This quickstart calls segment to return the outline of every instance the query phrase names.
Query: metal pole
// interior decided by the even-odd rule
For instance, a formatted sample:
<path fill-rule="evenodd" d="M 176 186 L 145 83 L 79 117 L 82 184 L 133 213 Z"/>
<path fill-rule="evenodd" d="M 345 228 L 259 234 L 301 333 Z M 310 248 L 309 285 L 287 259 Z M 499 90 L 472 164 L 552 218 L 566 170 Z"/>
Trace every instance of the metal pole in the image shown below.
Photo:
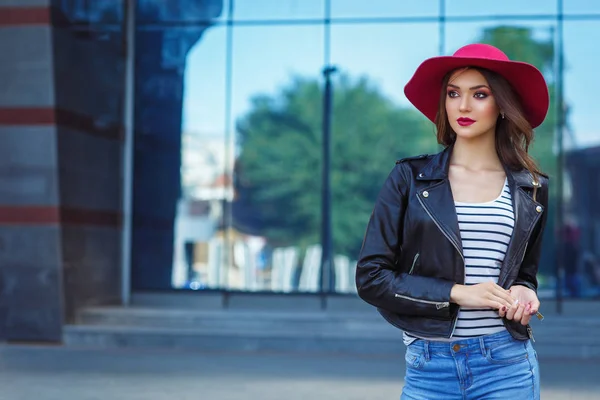
<path fill-rule="evenodd" d="M 135 26 L 136 0 L 124 0 L 123 8 L 124 12 L 123 19 L 123 42 L 125 63 L 123 101 L 123 125 L 124 129 L 123 156 L 123 178 L 122 201 L 121 263 L 122 277 L 121 287 L 122 305 L 130 305 L 131 283 L 131 255 L 132 211 L 133 173 L 134 107 L 134 96 L 135 88 L 134 83 L 135 75 L 134 71 L 135 59 Z"/>
<path fill-rule="evenodd" d="M 563 131 L 565 126 L 564 121 L 563 77 L 564 73 L 563 28 L 563 0 L 558 0 L 557 5 L 558 10 L 557 29 L 557 64 L 556 87 L 556 110 L 557 114 L 556 121 L 557 143 L 558 154 L 557 161 L 557 202 L 555 218 L 558 235 L 556 249 L 556 262 L 555 266 L 556 290 L 556 310 L 558 314 L 562 314 L 563 308 L 563 294 L 562 290 L 564 273 L 564 245 L 563 241 L 564 235 L 564 221 L 563 217 L 564 201 L 563 191 L 564 161 L 564 146 Z"/>
<path fill-rule="evenodd" d="M 232 74 L 233 52 L 233 20 L 235 1 L 230 0 L 227 12 L 226 34 L 225 89 L 225 157 L 225 176 L 233 175 L 233 155 L 235 143 L 235 139 L 231 132 L 230 126 L 232 119 Z M 223 204 L 224 247 L 225 251 L 224 256 L 220 260 L 218 286 L 223 290 L 222 299 L 222 307 L 225 309 L 229 308 L 230 300 L 230 290 L 228 278 L 222 279 L 221 276 L 228 277 L 229 267 L 233 258 L 231 253 L 233 250 L 231 232 L 233 217 L 232 200 L 229 199 L 227 192 L 230 188 L 226 187 L 224 195 L 225 200 Z M 224 282 L 224 287 L 221 286 L 221 282 Z"/>
<path fill-rule="evenodd" d="M 439 0 L 439 55 L 445 55 L 445 37 L 446 17 L 445 4 L 445 0 Z"/>
<path fill-rule="evenodd" d="M 332 66 L 326 66 L 323 70 L 323 75 L 325 79 L 323 106 L 323 141 L 322 192 L 322 219 L 321 236 L 322 248 L 321 271 L 321 291 L 331 293 L 334 289 L 334 280 L 332 256 L 332 232 L 331 209 L 331 184 L 330 180 L 331 160 L 331 123 L 332 101 L 333 94 L 332 90 L 331 75 L 337 71 L 336 67 Z"/>
<path fill-rule="evenodd" d="M 322 155 L 323 159 L 322 170 L 321 215 L 321 244 L 322 248 L 321 261 L 320 287 L 321 291 L 321 307 L 324 311 L 327 307 L 327 294 L 332 292 L 334 288 L 334 278 L 332 256 L 333 247 L 331 213 L 331 184 L 330 180 L 331 162 L 331 136 L 332 90 L 331 75 L 336 72 L 336 68 L 331 65 L 331 53 L 330 48 L 331 40 L 331 0 L 325 0 L 324 5 L 325 22 L 324 29 L 324 68 L 322 73 L 325 80 L 323 100 L 322 140 Z"/>

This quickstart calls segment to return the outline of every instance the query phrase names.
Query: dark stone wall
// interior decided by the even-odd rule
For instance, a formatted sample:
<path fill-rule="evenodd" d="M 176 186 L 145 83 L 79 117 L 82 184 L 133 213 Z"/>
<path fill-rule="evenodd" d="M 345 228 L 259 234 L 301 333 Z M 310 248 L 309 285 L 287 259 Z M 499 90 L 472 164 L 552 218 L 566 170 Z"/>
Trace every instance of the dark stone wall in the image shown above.
<path fill-rule="evenodd" d="M 132 272 L 132 285 L 134 290 L 170 290 L 173 258 L 174 226 L 177 202 L 181 194 L 180 170 L 181 166 L 181 137 L 185 60 L 188 52 L 210 25 L 210 20 L 219 16 L 223 10 L 222 0 L 180 0 L 170 4 L 149 0 L 140 0 L 136 18 L 138 25 L 136 33 L 135 135 L 134 158 L 135 164 Z M 184 22 L 191 19 L 196 23 L 179 28 L 171 26 L 174 20 Z"/>
<path fill-rule="evenodd" d="M 107 304 L 119 304 L 121 300 L 121 257 L 123 141 L 123 112 L 125 57 L 123 35 L 123 0 L 109 2 L 97 2 L 95 7 L 78 9 L 75 1 L 70 8 L 60 1 L 55 1 L 53 38 L 55 105 L 59 118 L 56 129 L 60 205 L 63 209 L 70 210 L 71 215 L 63 215 L 61 220 L 62 272 L 65 319 L 72 322 L 76 309 L 86 305 Z"/>

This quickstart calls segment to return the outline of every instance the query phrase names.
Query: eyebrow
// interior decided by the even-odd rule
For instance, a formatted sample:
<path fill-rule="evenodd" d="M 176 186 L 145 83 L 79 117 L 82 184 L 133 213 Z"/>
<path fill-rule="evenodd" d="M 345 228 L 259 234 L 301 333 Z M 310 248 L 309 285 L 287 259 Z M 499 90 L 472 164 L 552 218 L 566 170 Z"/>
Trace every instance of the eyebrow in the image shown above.
<path fill-rule="evenodd" d="M 492 90 L 486 85 L 476 85 L 478 86 L 474 86 L 470 88 L 468 89 L 470 90 L 474 90 L 482 88 L 486 88 Z M 449 83 L 448 86 L 451 87 L 458 89 L 460 89 L 460 87 Z"/>

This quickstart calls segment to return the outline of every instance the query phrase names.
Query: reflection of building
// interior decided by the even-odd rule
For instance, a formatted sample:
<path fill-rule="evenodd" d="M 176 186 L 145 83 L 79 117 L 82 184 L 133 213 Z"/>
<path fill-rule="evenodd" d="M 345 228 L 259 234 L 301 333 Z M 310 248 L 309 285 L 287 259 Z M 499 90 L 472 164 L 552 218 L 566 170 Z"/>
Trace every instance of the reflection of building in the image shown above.
<path fill-rule="evenodd" d="M 585 282 L 589 282 L 600 288 L 600 207 L 600 191 L 598 187 L 598 178 L 600 174 L 600 146 L 570 151 L 566 156 L 566 164 L 572 186 L 573 195 L 570 199 L 570 204 L 567 205 L 567 213 L 565 219 L 565 226 L 562 231 L 564 232 L 568 224 L 569 230 L 577 229 L 577 241 L 573 245 L 574 249 L 572 258 L 564 263 L 568 274 L 570 270 Z M 568 237 L 564 237 L 562 242 L 568 242 Z M 566 253 L 571 246 L 565 249 Z M 573 258 L 577 257 L 576 262 Z"/>
<path fill-rule="evenodd" d="M 226 155 L 227 148 L 223 136 L 209 136 L 184 132 L 182 139 L 182 163 L 181 168 L 182 190 L 182 197 L 206 200 L 221 200 L 226 199 L 230 202 L 233 198 L 233 186 L 230 178 L 232 174 L 231 168 L 227 168 L 227 163 L 231 158 Z"/>
<path fill-rule="evenodd" d="M 224 286 L 239 290 L 257 290 L 262 288 L 258 263 L 265 244 L 263 238 L 244 234 L 232 228 L 228 228 L 228 214 L 234 197 L 231 167 L 227 169 L 227 162 L 232 159 L 226 155 L 227 148 L 223 136 L 207 136 L 185 132 L 182 139 L 182 197 L 179 199 L 175 224 L 175 231 L 172 285 L 177 288 L 206 289 L 218 289 Z"/>
<path fill-rule="evenodd" d="M 177 288 L 187 287 L 198 288 L 218 288 L 220 284 L 218 265 L 220 261 L 215 255 L 219 253 L 218 245 L 213 239 L 223 224 L 225 205 L 230 200 L 232 188 L 227 172 L 224 139 L 218 136 L 212 138 L 184 131 L 182 135 L 182 160 L 181 169 L 182 191 L 177 208 L 174 231 L 173 264 L 172 285 Z"/>
<path fill-rule="evenodd" d="M 600 210 L 597 205 L 600 204 L 600 192 L 597 187 L 598 177 L 600 174 L 600 147 L 593 147 L 591 148 L 581 149 L 570 151 L 565 157 L 572 188 L 573 196 L 571 196 L 568 208 L 572 214 L 576 216 L 582 232 L 581 238 L 582 242 L 582 248 L 588 251 L 600 252 Z"/>

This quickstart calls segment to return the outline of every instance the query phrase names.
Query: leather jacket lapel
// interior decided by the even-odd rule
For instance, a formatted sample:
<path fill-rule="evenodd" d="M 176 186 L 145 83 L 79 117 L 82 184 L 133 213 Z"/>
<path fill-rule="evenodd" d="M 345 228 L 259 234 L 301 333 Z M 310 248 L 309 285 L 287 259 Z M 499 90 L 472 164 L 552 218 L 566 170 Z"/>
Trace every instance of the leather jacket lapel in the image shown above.
<path fill-rule="evenodd" d="M 527 170 L 513 171 L 506 168 L 506 173 L 511 193 L 515 221 L 511 240 L 508 247 L 499 278 L 499 284 L 503 284 L 515 265 L 519 265 L 522 258 L 525 254 L 527 243 L 535 225 L 542 214 L 537 208 L 542 206 L 535 201 L 524 189 L 532 190 L 534 186 L 533 177 Z"/>
<path fill-rule="evenodd" d="M 417 194 L 419 201 L 430 216 L 464 259 L 462 248 L 462 242 L 457 217 L 454 206 L 454 201 L 448 177 L 449 164 L 452 146 L 434 156 L 430 161 L 417 176 L 417 181 L 427 181 L 428 185 L 419 190 Z"/>

